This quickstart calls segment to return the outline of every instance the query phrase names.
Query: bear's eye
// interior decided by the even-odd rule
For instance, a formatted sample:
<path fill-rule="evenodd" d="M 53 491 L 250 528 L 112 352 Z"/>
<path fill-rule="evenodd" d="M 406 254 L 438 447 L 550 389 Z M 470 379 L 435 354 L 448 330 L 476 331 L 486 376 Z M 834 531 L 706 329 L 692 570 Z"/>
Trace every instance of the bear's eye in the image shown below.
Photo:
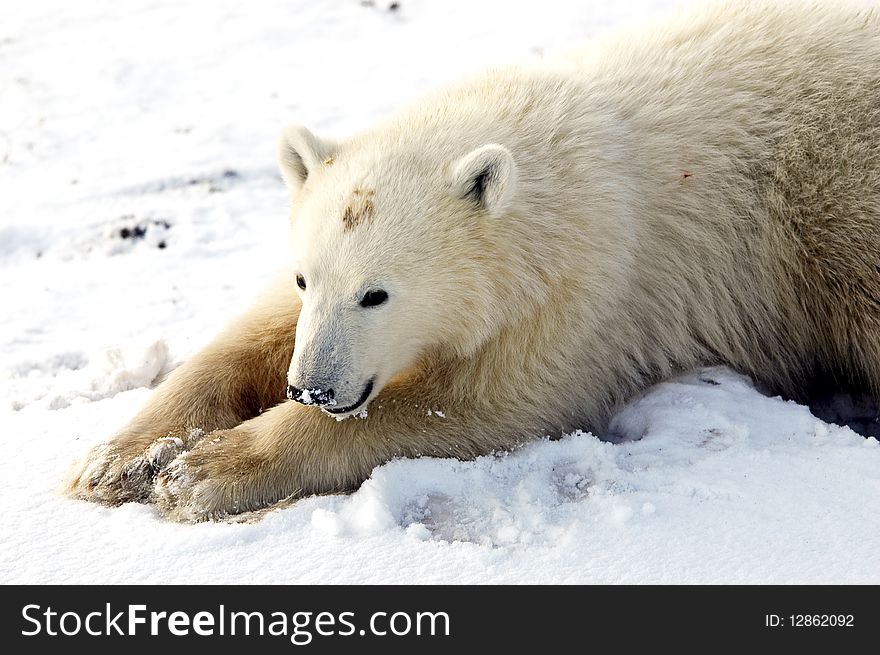
<path fill-rule="evenodd" d="M 300 273 L 296 277 L 296 283 L 298 287 L 302 290 L 306 290 L 306 282 L 304 278 Z"/>
<path fill-rule="evenodd" d="M 383 290 L 371 290 L 366 293 L 360 301 L 360 305 L 363 307 L 374 307 L 383 304 L 388 298 L 388 294 Z"/>

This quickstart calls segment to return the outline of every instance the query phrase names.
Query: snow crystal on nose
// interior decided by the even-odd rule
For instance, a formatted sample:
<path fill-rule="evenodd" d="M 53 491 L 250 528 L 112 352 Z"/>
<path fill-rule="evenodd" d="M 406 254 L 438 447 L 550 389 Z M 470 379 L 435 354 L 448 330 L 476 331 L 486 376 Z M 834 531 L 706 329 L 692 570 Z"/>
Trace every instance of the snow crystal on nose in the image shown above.
<path fill-rule="evenodd" d="M 319 404 L 323 406 L 333 406 L 338 403 L 332 395 L 332 391 L 328 390 L 326 391 L 320 388 L 313 388 L 309 389 L 302 389 L 297 397 L 291 398 L 305 405 Z"/>

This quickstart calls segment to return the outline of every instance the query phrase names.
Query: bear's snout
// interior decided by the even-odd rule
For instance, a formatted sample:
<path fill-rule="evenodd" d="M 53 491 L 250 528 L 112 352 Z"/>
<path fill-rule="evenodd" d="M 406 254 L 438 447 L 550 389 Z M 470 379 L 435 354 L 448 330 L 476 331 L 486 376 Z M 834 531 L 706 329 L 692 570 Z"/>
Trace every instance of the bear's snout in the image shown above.
<path fill-rule="evenodd" d="M 305 405 L 310 405 L 314 404 L 323 406 L 335 404 L 335 393 L 332 388 L 326 389 L 315 388 L 307 389 L 301 389 L 292 385 L 288 385 L 287 390 L 287 398 Z"/>

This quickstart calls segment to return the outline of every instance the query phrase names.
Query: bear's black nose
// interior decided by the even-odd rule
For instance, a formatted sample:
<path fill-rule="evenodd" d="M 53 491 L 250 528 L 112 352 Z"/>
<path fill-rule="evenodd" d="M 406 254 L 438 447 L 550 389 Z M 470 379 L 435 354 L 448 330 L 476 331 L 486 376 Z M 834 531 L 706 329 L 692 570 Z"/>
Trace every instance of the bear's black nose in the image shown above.
<path fill-rule="evenodd" d="M 293 400 L 305 405 L 313 405 L 311 404 L 324 405 L 331 404 L 335 396 L 333 389 L 322 389 L 318 388 L 308 389 L 301 389 L 292 385 L 288 385 L 286 394 L 288 399 Z"/>

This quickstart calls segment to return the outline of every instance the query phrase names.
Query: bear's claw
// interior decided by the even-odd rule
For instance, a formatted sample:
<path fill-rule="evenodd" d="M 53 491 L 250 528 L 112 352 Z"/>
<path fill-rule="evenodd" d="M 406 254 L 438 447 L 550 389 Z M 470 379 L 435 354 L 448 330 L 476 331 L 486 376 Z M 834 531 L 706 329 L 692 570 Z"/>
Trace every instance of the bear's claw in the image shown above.
<path fill-rule="evenodd" d="M 192 449 L 182 453 L 154 478 L 153 499 L 162 514 L 170 519 L 182 522 L 195 522 L 224 519 L 272 505 L 288 496 L 266 482 L 266 473 L 269 468 L 264 460 L 254 456 L 248 446 L 253 443 L 252 435 L 244 431 L 234 429 L 216 432 Z"/>
<path fill-rule="evenodd" d="M 200 430 L 194 430 L 182 437 L 163 437 L 151 441 L 144 439 L 116 439 L 97 446 L 79 463 L 75 466 L 65 485 L 66 493 L 75 498 L 114 506 L 129 502 L 149 502 L 153 494 L 153 486 L 156 475 L 166 467 L 180 454 L 194 445 L 205 434 Z"/>
<path fill-rule="evenodd" d="M 66 492 L 73 497 L 109 505 L 117 505 L 127 502 L 148 502 L 153 473 L 150 464 L 143 455 L 127 456 L 122 452 L 120 446 L 112 442 L 95 447 L 79 465 L 75 468 L 66 485 Z"/>

